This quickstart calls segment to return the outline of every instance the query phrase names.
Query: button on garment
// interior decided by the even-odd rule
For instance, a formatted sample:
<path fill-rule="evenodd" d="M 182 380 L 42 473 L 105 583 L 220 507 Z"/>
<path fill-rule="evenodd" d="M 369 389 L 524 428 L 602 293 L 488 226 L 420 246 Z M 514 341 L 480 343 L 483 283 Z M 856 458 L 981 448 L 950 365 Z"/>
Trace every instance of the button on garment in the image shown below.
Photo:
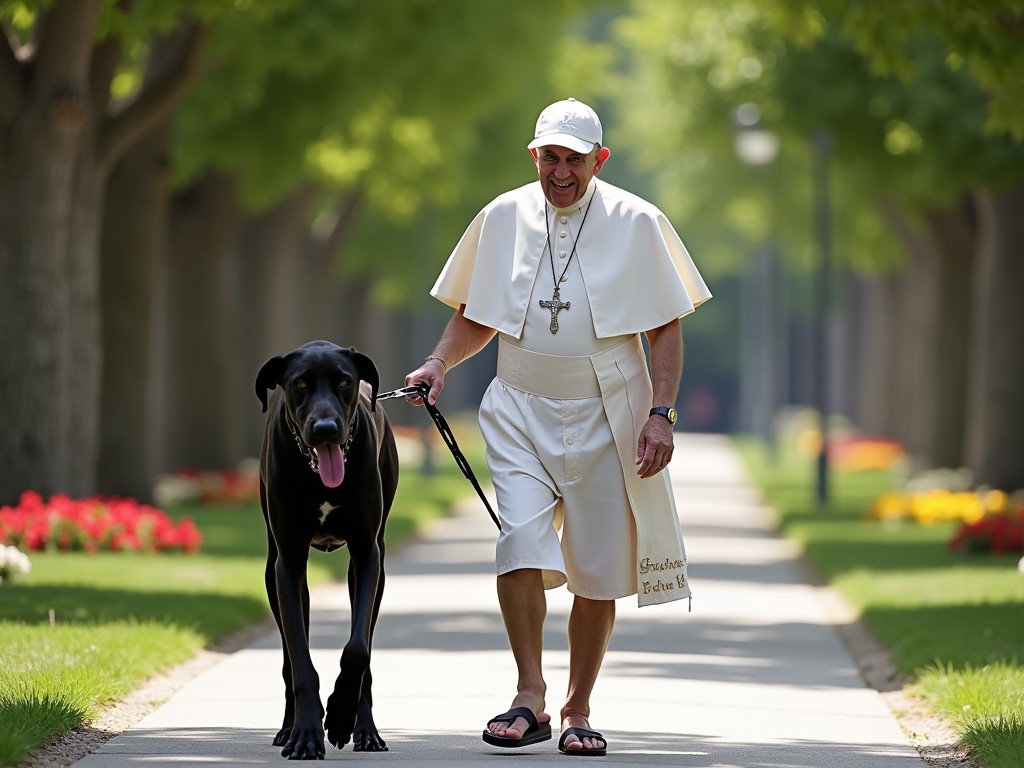
<path fill-rule="evenodd" d="M 537 272 L 528 304 L 526 320 L 520 339 L 506 337 L 509 342 L 540 353 L 567 356 L 588 355 L 621 342 L 626 336 L 597 339 L 595 334 L 593 317 L 580 265 L 592 258 L 590 247 L 585 241 L 579 245 L 574 257 L 570 259 L 571 235 L 581 228 L 584 212 L 577 207 L 572 212 L 558 215 L 558 219 L 565 218 L 568 224 L 562 229 L 570 235 L 566 241 L 556 241 L 564 248 L 555 250 L 556 277 L 563 276 L 559 283 L 560 300 L 569 303 L 571 307 L 558 313 L 560 331 L 556 334 L 550 333 L 551 312 L 540 306 L 539 302 L 551 300 L 552 293 L 552 271 L 546 244 L 540 244 L 544 251 L 541 267 Z M 567 264 L 568 269 L 561 275 Z"/>

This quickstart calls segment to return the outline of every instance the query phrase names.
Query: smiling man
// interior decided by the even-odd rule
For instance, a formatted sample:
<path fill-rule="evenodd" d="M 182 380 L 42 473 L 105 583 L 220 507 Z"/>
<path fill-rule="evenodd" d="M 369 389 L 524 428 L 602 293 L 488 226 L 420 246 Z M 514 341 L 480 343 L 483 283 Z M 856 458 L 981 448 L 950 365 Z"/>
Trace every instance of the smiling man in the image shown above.
<path fill-rule="evenodd" d="M 594 109 L 570 97 L 542 110 L 530 145 L 539 180 L 499 196 L 477 215 L 452 253 L 431 293 L 456 310 L 426 363 L 405 377 L 408 385 L 428 383 L 431 404 L 440 396 L 446 372 L 499 337 L 497 372 L 482 400 L 479 417 L 502 524 L 496 547 L 497 596 L 519 676 L 511 709 L 490 719 L 481 737 L 495 747 L 522 747 L 552 738 L 541 662 L 546 590 L 566 585 L 574 597 L 568 628 L 570 655 L 569 690 L 561 710 L 560 752 L 577 756 L 606 754 L 606 738 L 590 728 L 590 700 L 614 625 L 616 599 L 636 594 L 641 607 L 690 597 L 683 542 L 666 467 L 672 458 L 676 400 L 682 371 L 683 349 L 680 320 L 711 296 L 669 219 L 656 206 L 596 178 L 611 154 L 603 144 L 603 127 Z M 640 334 L 646 336 L 651 355 L 648 369 Z"/>

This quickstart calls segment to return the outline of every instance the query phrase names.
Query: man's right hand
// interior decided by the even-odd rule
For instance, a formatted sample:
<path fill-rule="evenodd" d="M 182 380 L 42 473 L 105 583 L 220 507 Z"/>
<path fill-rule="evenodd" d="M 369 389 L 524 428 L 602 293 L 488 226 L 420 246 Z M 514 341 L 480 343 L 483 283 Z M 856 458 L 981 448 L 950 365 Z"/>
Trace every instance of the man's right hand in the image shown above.
<path fill-rule="evenodd" d="M 435 404 L 444 386 L 445 365 L 439 358 L 430 358 L 417 369 L 405 377 L 406 386 L 416 386 L 422 384 L 428 385 L 429 389 L 427 400 L 431 405 Z M 414 405 L 423 405 L 422 397 L 414 396 L 409 396 L 406 400 Z"/>

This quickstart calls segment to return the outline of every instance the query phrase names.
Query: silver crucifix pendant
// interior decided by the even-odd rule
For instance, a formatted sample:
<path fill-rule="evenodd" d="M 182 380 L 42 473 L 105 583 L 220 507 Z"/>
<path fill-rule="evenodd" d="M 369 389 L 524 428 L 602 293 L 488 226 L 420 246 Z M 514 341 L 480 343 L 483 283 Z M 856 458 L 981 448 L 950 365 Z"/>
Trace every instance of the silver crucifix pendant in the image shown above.
<path fill-rule="evenodd" d="M 554 290 L 552 299 L 549 301 L 540 300 L 539 304 L 542 308 L 549 309 L 551 314 L 551 320 L 549 329 L 552 334 L 556 334 L 559 328 L 557 316 L 560 310 L 570 308 L 570 302 L 560 302 L 560 293 L 557 287 Z"/>

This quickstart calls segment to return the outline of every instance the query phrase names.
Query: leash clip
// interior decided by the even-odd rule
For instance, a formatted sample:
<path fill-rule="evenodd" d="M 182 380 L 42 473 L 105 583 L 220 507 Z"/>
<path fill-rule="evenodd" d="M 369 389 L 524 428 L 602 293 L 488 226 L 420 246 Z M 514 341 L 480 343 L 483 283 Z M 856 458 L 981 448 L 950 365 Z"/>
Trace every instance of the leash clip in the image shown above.
<path fill-rule="evenodd" d="M 404 387 L 388 392 L 377 394 L 376 401 L 408 397 L 418 397 L 425 400 L 426 396 L 429 392 L 429 386 L 425 383 L 416 385 Z"/>

